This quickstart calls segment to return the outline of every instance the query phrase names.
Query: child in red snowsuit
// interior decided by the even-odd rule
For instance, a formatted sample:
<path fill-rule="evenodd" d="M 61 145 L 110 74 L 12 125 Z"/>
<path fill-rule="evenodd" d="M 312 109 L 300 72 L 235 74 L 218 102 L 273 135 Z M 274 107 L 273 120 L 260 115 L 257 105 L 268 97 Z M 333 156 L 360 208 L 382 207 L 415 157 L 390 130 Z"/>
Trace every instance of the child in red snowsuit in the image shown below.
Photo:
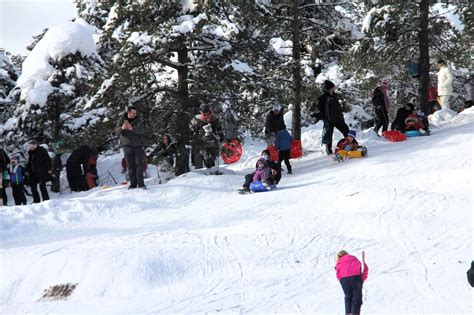
<path fill-rule="evenodd" d="M 368 267 L 365 263 L 365 253 L 362 251 L 362 256 L 363 264 L 354 256 L 348 254 L 346 251 L 342 250 L 337 254 L 336 261 L 336 267 L 335 265 L 337 279 L 340 281 L 345 297 L 345 314 L 360 314 L 360 311 L 362 303 L 362 292 L 363 282 L 368 278 Z"/>
<path fill-rule="evenodd" d="M 356 137 L 356 130 L 350 130 L 347 136 L 342 139 L 338 142 L 335 150 L 335 154 L 340 156 L 342 158 L 360 158 L 366 155 L 366 148 L 360 147 L 365 149 L 363 150 L 358 150 L 359 146 Z"/>

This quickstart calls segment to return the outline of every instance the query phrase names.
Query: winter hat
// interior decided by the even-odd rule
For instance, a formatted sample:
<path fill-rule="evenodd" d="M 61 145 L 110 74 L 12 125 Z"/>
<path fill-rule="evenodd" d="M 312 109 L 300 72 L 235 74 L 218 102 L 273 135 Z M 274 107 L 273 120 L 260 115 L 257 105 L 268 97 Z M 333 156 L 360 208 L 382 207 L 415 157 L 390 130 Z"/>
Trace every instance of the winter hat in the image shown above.
<path fill-rule="evenodd" d="M 355 130 L 351 130 L 348 132 L 348 136 L 350 136 L 355 139 L 356 139 L 356 131 Z"/>
<path fill-rule="evenodd" d="M 18 162 L 20 161 L 20 156 L 16 155 L 12 157 L 11 160 L 14 160 Z"/>
<path fill-rule="evenodd" d="M 210 107 L 211 106 L 207 105 L 204 104 L 200 106 L 200 112 L 203 113 L 207 113 L 211 112 Z"/>
<path fill-rule="evenodd" d="M 411 111 L 414 111 L 415 107 L 413 103 L 407 103 L 406 106 L 409 106 L 411 109 Z"/>
<path fill-rule="evenodd" d="M 380 86 L 381 84 L 381 88 L 382 87 L 388 88 L 389 86 L 389 81 L 387 79 L 383 79 L 381 82 Z"/>
<path fill-rule="evenodd" d="M 323 84 L 323 87 L 325 91 L 328 91 L 334 87 L 335 85 L 334 83 L 328 80 L 325 80 Z"/>
<path fill-rule="evenodd" d="M 272 108 L 273 111 L 281 111 L 282 108 L 281 105 L 277 104 L 274 104 Z"/>

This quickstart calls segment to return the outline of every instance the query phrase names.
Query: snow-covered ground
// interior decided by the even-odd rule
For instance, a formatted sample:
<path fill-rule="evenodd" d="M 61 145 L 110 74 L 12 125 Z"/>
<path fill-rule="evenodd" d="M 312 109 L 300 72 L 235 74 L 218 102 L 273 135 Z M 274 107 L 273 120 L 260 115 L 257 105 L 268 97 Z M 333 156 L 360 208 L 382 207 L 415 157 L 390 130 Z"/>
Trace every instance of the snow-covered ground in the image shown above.
<path fill-rule="evenodd" d="M 338 164 L 323 155 L 320 147 L 321 125 L 304 129 L 302 138 L 307 154 L 299 160 L 293 160 L 294 176 L 285 175 L 276 191 L 246 195 L 237 194 L 246 173 L 250 172 L 264 143 L 247 141 L 244 156 L 239 163 L 227 166 L 224 176 L 208 176 L 192 172 L 159 186 L 153 177 L 147 183 L 149 190 L 126 191 L 125 186 L 100 187 L 85 193 L 55 195 L 53 200 L 36 205 L 0 208 L 0 313 L 205 313 L 344 313 L 343 294 L 334 272 L 335 252 L 344 249 L 358 256 L 365 249 L 370 275 L 364 286 L 364 313 L 471 313 L 473 308 L 472 290 L 466 281 L 466 272 L 473 257 L 473 134 L 474 110 L 470 109 L 454 117 L 431 116 L 433 134 L 428 137 L 411 138 L 402 143 L 392 143 L 377 137 L 371 131 L 359 133 L 359 142 L 369 147 L 369 157 Z M 77 288 L 67 301 L 39 302 L 42 292 L 51 285 L 77 283 Z M 120 168 L 117 157 L 100 158 L 98 166 L 104 177 L 106 169 L 119 178 Z"/>

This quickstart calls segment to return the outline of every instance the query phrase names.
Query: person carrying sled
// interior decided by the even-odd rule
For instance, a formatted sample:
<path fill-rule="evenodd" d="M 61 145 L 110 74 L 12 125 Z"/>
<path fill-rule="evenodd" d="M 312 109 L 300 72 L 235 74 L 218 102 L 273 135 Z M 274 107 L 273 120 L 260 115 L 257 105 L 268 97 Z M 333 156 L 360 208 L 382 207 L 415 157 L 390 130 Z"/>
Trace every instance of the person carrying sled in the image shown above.
<path fill-rule="evenodd" d="M 368 278 L 368 267 L 365 261 L 365 252 L 362 252 L 362 263 L 354 256 L 350 255 L 345 250 L 341 250 L 336 257 L 336 264 L 335 269 L 337 278 L 341 284 L 344 293 L 345 311 L 346 314 L 360 314 L 360 310 L 363 303 L 362 300 L 362 290 L 364 281 Z"/>
<path fill-rule="evenodd" d="M 11 160 L 11 164 L 9 168 L 10 180 L 12 190 L 13 198 L 14 196 L 15 205 L 26 205 L 27 203 L 26 197 L 24 191 L 24 186 L 25 168 L 21 165 L 20 160 L 20 156 L 13 156 Z"/>
<path fill-rule="evenodd" d="M 382 133 L 388 130 L 389 119 L 388 116 L 388 108 L 390 105 L 390 100 L 387 93 L 389 85 L 388 80 L 382 80 L 382 81 L 379 87 L 376 87 L 373 93 L 372 102 L 376 116 L 376 123 L 374 127 L 374 130 L 378 136 L 379 129 L 382 127 Z"/>
<path fill-rule="evenodd" d="M 413 113 L 415 107 L 414 107 L 413 103 L 407 103 L 402 107 L 397 110 L 396 117 L 394 121 L 392 122 L 391 126 L 391 130 L 395 130 L 399 131 L 403 133 L 405 132 L 405 120 L 409 115 Z"/>
<path fill-rule="evenodd" d="M 243 188 L 239 190 L 239 193 L 250 193 L 250 185 L 253 181 L 253 178 L 258 168 L 258 161 L 262 159 L 265 160 L 269 168 L 269 173 L 268 180 L 271 186 L 277 186 L 280 181 L 282 176 L 281 173 L 281 169 L 278 163 L 270 159 L 270 152 L 267 150 L 263 150 L 255 166 L 255 171 L 249 174 L 245 175 L 245 179 L 244 181 Z"/>
<path fill-rule="evenodd" d="M 268 111 L 265 117 L 265 128 L 264 132 L 266 136 L 267 142 L 267 146 L 273 145 L 275 141 L 277 132 L 281 130 L 285 130 L 286 126 L 284 122 L 283 106 L 279 104 L 274 104 L 271 110 Z"/>
<path fill-rule="evenodd" d="M 191 121 L 192 132 L 193 136 L 193 152 L 192 150 L 193 163 L 196 169 L 203 168 L 203 157 L 202 153 L 207 151 L 204 146 L 205 144 L 202 140 L 214 142 L 212 141 L 214 140 L 209 137 L 205 137 L 206 132 L 203 126 L 210 125 L 211 129 L 210 131 L 219 142 L 222 132 L 219 119 L 215 116 L 211 110 L 210 106 L 202 104 L 200 108 L 200 114 L 196 115 Z M 214 167 L 214 161 L 212 164 Z M 217 143 L 217 147 L 219 146 Z"/>
<path fill-rule="evenodd" d="M 293 139 L 286 129 L 277 132 L 277 134 L 275 142 L 275 148 L 280 151 L 279 152 L 278 163 L 280 170 L 282 161 L 284 161 L 287 169 L 287 174 L 292 174 L 292 167 L 289 160 L 290 159 L 291 143 Z"/>
<path fill-rule="evenodd" d="M 144 164 L 145 156 L 143 135 L 144 133 L 144 124 L 142 119 L 137 114 L 137 108 L 133 106 L 129 106 L 126 113 L 120 118 L 115 129 L 116 133 L 120 136 L 120 140 L 124 153 L 127 165 L 130 182 L 128 189 L 135 189 L 137 188 L 146 189 L 144 182 Z"/>
<path fill-rule="evenodd" d="M 336 128 L 346 137 L 349 131 L 349 128 L 344 120 L 343 111 L 336 91 L 336 87 L 334 83 L 328 80 L 326 80 L 323 85 L 324 94 L 319 97 L 317 106 L 319 111 L 315 116 L 318 119 L 322 119 L 324 123 L 322 140 L 322 144 L 325 144 L 326 148 L 326 155 L 332 155 L 332 141 L 334 128 Z"/>
<path fill-rule="evenodd" d="M 360 148 L 356 138 L 356 130 L 350 130 L 347 136 L 340 140 L 337 144 L 335 151 L 336 158 L 339 160 L 346 158 L 359 158 L 367 156 L 367 148 L 362 146 Z"/>
<path fill-rule="evenodd" d="M 33 203 L 37 203 L 41 202 L 40 196 L 38 192 L 38 183 L 40 188 L 41 193 L 41 197 L 43 201 L 49 200 L 49 195 L 46 186 L 46 182 L 50 180 L 52 173 L 52 162 L 50 157 L 46 149 L 41 146 L 39 146 L 37 140 L 32 140 L 28 142 L 28 153 L 29 157 L 28 162 L 26 166 L 26 170 L 25 174 L 27 174 L 29 178 L 29 182 L 31 187 L 31 192 L 33 196 Z"/>

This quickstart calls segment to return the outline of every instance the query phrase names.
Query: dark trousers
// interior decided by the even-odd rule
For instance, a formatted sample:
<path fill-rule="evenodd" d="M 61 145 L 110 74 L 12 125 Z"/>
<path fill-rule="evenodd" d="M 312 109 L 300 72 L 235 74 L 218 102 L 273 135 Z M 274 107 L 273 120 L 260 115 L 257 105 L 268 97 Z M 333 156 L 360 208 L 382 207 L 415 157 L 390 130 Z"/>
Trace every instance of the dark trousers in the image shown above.
<path fill-rule="evenodd" d="M 52 182 L 51 191 L 56 192 L 54 193 L 59 193 L 60 191 L 60 172 L 62 171 L 55 171 L 53 175 Z"/>
<path fill-rule="evenodd" d="M 67 175 L 67 179 L 69 184 L 70 190 L 73 192 L 77 192 L 89 190 L 87 188 L 86 179 L 84 175 L 70 174 L 69 172 Z"/>
<path fill-rule="evenodd" d="M 360 314 L 360 311 L 362 303 L 362 292 L 363 282 L 361 277 L 361 275 L 354 276 L 342 278 L 341 277 L 340 281 L 345 297 L 344 299 L 345 303 L 345 313 L 347 314 L 351 313 L 352 314 Z"/>
<path fill-rule="evenodd" d="M 428 102 L 424 104 L 422 104 L 421 109 L 422 113 L 423 111 L 424 116 L 422 120 L 423 125 L 424 125 L 423 129 L 426 130 L 430 129 L 429 128 L 428 114 L 429 116 L 431 113 L 431 107 L 429 103 Z"/>
<path fill-rule="evenodd" d="M 145 155 L 143 147 L 123 147 L 125 158 L 127 163 L 128 171 L 130 182 L 130 187 L 134 188 L 139 187 L 144 187 L 144 179 L 143 175 L 144 171 L 144 161 Z"/>
<path fill-rule="evenodd" d="M 280 150 L 279 152 L 278 163 L 281 170 L 281 165 L 282 161 L 284 161 L 288 172 L 292 172 L 292 168 L 289 160 L 290 158 L 290 150 Z"/>
<path fill-rule="evenodd" d="M 6 184 L 7 184 L 5 180 L 3 180 L 3 187 L 1 188 L 0 189 L 2 197 L 4 207 L 5 206 L 7 206 L 8 202 L 6 192 Z M 1 172 L 0 175 L 1 176 L 2 176 Z"/>
<path fill-rule="evenodd" d="M 24 193 L 24 187 L 23 183 L 11 183 L 13 198 L 14 196 L 15 205 L 26 205 L 27 203 L 26 197 Z"/>
<path fill-rule="evenodd" d="M 332 153 L 332 141 L 334 128 L 336 128 L 342 133 L 344 137 L 346 137 L 349 131 L 349 127 L 347 125 L 344 121 L 333 123 L 326 121 L 325 120 L 323 130 L 322 143 L 326 145 L 326 150 L 328 154 Z"/>
<path fill-rule="evenodd" d="M 41 200 L 38 191 L 38 183 L 40 188 L 42 200 L 44 201 L 49 200 L 49 197 L 46 186 L 46 180 L 44 179 L 39 179 L 35 177 L 34 176 L 31 180 L 31 190 L 33 198 L 33 203 L 37 203 L 41 202 Z"/>
<path fill-rule="evenodd" d="M 382 128 L 382 132 L 384 132 L 388 130 L 388 126 L 389 122 L 387 110 L 382 108 L 383 109 L 378 109 L 375 111 L 376 115 L 376 121 L 374 129 L 374 130 L 377 134 L 381 126 Z"/>

